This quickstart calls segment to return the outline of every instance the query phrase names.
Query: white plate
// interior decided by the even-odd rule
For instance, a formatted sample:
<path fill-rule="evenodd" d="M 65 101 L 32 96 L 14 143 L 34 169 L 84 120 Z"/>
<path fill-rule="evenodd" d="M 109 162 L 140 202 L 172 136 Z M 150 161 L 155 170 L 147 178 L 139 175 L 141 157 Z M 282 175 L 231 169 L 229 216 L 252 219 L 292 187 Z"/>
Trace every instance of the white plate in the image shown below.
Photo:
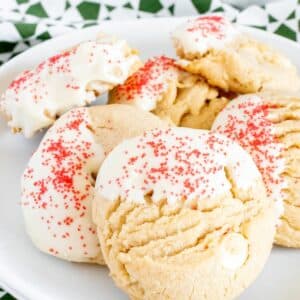
<path fill-rule="evenodd" d="M 20 299 L 54 300 L 115 299 L 128 299 L 125 295 L 115 287 L 112 281 L 108 276 L 108 270 L 104 267 L 81 264 L 68 263 L 41 253 L 35 249 L 25 234 L 19 201 L 20 193 L 19 178 L 31 154 L 37 146 L 41 136 L 38 136 L 31 140 L 27 140 L 20 135 L 12 135 L 5 126 L 4 122 L 0 120 L 0 265 L 0 285 L 6 288 Z M 129 21 L 120 23 L 116 22 L 107 22 L 97 27 L 92 27 L 50 40 L 29 50 L 10 61 L 0 69 L 0 92 L 2 92 L 17 73 L 38 63 L 45 58 L 57 52 L 80 41 L 94 38 L 99 29 L 124 37 L 134 46 L 140 50 L 143 57 L 162 54 L 174 55 L 168 33 L 183 19 L 173 18 L 171 19 L 158 19 Z M 300 251 L 287 249 L 275 248 L 263 272 L 256 281 L 242 296 L 242 300 L 284 299 L 295 300 L 300 298 L 300 285 L 298 281 L 300 277 Z M 300 45 L 274 35 L 257 30 L 244 28 L 243 30 L 251 32 L 255 36 L 285 53 L 297 66 L 300 71 Z"/>

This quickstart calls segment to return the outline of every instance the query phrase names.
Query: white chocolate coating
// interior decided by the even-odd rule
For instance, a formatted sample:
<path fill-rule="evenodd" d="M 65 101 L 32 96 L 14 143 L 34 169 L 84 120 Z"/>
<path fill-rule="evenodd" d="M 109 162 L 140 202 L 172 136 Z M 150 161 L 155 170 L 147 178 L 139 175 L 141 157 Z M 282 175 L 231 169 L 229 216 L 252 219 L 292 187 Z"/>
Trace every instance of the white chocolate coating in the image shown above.
<path fill-rule="evenodd" d="M 88 262 L 95 261 L 101 252 L 96 233 L 96 229 L 92 221 L 92 203 L 94 187 L 94 180 L 92 174 L 96 174 L 101 163 L 104 158 L 103 146 L 95 141 L 92 132 L 87 128 L 91 123 L 87 108 L 75 108 L 63 115 L 48 131 L 37 150 L 31 158 L 22 178 L 22 195 L 21 200 L 27 231 L 36 246 L 43 251 L 67 260 Z"/>
<path fill-rule="evenodd" d="M 138 56 L 131 53 L 131 50 L 125 40 L 118 40 L 108 36 L 95 41 L 84 42 L 71 49 L 49 58 L 32 70 L 27 70 L 20 74 L 10 85 L 0 101 L 0 108 L 9 118 L 9 126 L 15 131 L 22 131 L 26 137 L 30 137 L 37 131 L 50 125 L 55 121 L 56 117 L 74 107 L 86 105 L 94 101 L 98 95 L 110 90 L 114 86 L 124 82 L 131 73 L 134 67 L 139 61 Z"/>
<path fill-rule="evenodd" d="M 187 202 L 207 199 L 220 196 L 230 195 L 232 186 L 228 178 L 227 172 L 238 189 L 245 191 L 252 187 L 255 180 L 261 180 L 261 176 L 250 156 L 239 146 L 223 136 L 206 131 L 183 128 L 173 128 L 165 130 L 155 130 L 147 132 L 142 136 L 124 141 L 113 150 L 104 161 L 99 171 L 96 183 L 97 193 L 109 201 L 113 201 L 119 198 L 140 203 L 145 203 L 145 195 L 151 193 L 151 198 L 154 203 L 166 198 L 170 205 L 183 199 Z"/>
<path fill-rule="evenodd" d="M 117 87 L 113 92 L 113 102 L 133 105 L 138 107 L 143 110 L 150 111 L 154 110 L 163 93 L 167 91 L 170 81 L 176 80 L 178 76 L 178 71 L 174 59 L 163 56 L 159 57 L 155 57 L 146 61 L 143 67 L 142 67 L 127 79 L 124 84 Z"/>
<path fill-rule="evenodd" d="M 193 54 L 202 55 L 211 49 L 219 49 L 225 47 L 227 43 L 233 40 L 239 33 L 236 27 L 228 20 L 224 16 L 217 14 L 210 14 L 191 19 L 176 28 L 172 35 L 176 50 L 178 47 L 183 53 L 187 54 Z"/>
<path fill-rule="evenodd" d="M 287 186 L 282 177 L 285 166 L 285 161 L 282 155 L 284 150 L 284 145 L 278 141 L 275 135 L 276 131 L 275 126 L 270 119 L 270 110 L 272 107 L 265 102 L 260 95 L 245 95 L 237 98 L 230 102 L 223 111 L 219 114 L 214 122 L 212 129 L 215 132 L 223 134 L 241 145 L 244 149 L 249 152 L 261 173 L 269 196 L 277 203 L 278 211 L 281 215 L 283 211 L 283 189 Z"/>

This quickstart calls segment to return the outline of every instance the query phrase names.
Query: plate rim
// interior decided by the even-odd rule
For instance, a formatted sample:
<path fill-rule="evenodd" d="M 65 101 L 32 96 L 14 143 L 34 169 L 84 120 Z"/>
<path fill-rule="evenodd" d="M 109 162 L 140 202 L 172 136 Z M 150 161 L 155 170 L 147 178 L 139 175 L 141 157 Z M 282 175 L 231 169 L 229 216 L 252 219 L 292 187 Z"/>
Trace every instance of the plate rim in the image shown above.
<path fill-rule="evenodd" d="M 99 24 L 79 29 L 71 29 L 71 31 L 62 34 L 54 37 L 50 39 L 37 44 L 27 49 L 21 53 L 4 63 L 0 68 L 0 80 L 4 76 L 6 72 L 14 67 L 14 65 L 19 64 L 32 52 L 36 51 L 39 49 L 47 48 L 49 44 L 49 46 L 54 43 L 55 44 L 78 35 L 84 35 L 85 32 L 92 32 L 97 30 L 101 31 L 101 24 L 112 24 L 112 26 L 117 26 L 118 24 L 122 24 L 122 26 L 127 26 L 132 25 L 136 23 L 150 23 L 154 21 L 163 22 L 178 20 L 184 21 L 191 18 L 195 18 L 197 16 L 186 16 L 184 17 L 168 17 L 146 18 L 137 19 L 119 20 L 106 20 L 99 22 Z M 261 29 L 244 25 L 237 25 L 244 31 L 253 34 L 257 33 L 262 36 L 272 37 L 273 40 L 278 43 L 282 43 L 283 42 L 292 47 L 297 47 L 300 52 L 300 44 L 287 38 L 271 32 Z"/>
<path fill-rule="evenodd" d="M 167 22 L 177 20 L 181 20 L 183 21 L 196 16 L 190 16 L 188 17 L 170 17 L 148 18 L 139 19 L 123 20 L 118 21 L 114 20 L 101 21 L 99 24 L 92 26 L 80 29 L 72 29 L 71 31 L 42 42 L 33 46 L 11 59 L 7 62 L 0 66 L 0 80 L 5 74 L 9 70 L 14 67 L 14 65 L 22 64 L 22 61 L 33 51 L 38 51 L 35 49 L 41 49 L 51 47 L 51 44 L 56 43 L 62 42 L 66 39 L 70 39 L 71 36 L 84 35 L 85 32 L 90 32 L 94 31 L 101 30 L 101 24 L 114 24 L 111 26 L 118 26 L 118 24 L 122 24 L 122 26 L 129 26 L 128 23 L 131 26 L 136 23 L 151 23 L 154 21 L 163 22 Z M 243 30 L 251 34 L 255 35 L 255 32 L 261 36 L 269 36 L 274 40 L 274 44 L 279 43 L 284 43 L 288 46 L 295 47 L 300 51 L 300 44 L 287 38 L 277 35 L 277 34 L 260 29 L 242 25 L 237 25 Z M 28 300 L 29 298 L 17 289 L 17 287 L 11 287 L 14 285 L 6 282 L 0 274 L 0 286 L 6 291 L 18 299 Z"/>

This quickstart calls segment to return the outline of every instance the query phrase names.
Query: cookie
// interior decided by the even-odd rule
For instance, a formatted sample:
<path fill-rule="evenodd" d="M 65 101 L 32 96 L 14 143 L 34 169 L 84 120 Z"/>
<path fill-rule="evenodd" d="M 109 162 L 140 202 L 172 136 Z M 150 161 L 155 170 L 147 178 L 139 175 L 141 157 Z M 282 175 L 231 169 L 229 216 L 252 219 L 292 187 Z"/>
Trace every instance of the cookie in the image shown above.
<path fill-rule="evenodd" d="M 124 139 L 141 134 L 146 130 L 166 126 L 163 122 L 152 114 L 124 105 L 116 105 L 97 106 L 86 108 L 74 108 L 58 119 L 48 131 L 30 160 L 22 177 L 22 192 L 21 201 L 27 232 L 36 247 L 42 251 L 66 260 L 77 262 L 92 262 L 103 263 L 101 252 L 96 233 L 96 228 L 92 221 L 92 201 L 94 194 L 94 183 L 100 165 L 107 154 L 120 142 Z"/>
<path fill-rule="evenodd" d="M 299 170 L 300 154 L 300 95 L 273 94 L 269 94 L 251 95 L 244 95 L 232 101 L 218 116 L 213 126 L 213 130 L 223 134 L 239 143 L 245 149 L 251 154 L 262 174 L 269 195 L 273 200 L 277 202 L 278 212 L 280 216 L 275 242 L 280 245 L 290 247 L 300 247 L 300 210 L 299 206 L 300 192 Z"/>
<path fill-rule="evenodd" d="M 73 107 L 83 106 L 92 102 L 100 95 L 126 80 L 128 76 L 136 70 L 140 64 L 140 61 L 134 50 L 130 48 L 125 40 L 119 40 L 110 36 L 101 36 L 97 40 L 84 42 L 70 49 L 49 58 L 33 69 L 22 72 L 9 86 L 0 99 L 0 110 L 4 112 L 8 120 L 8 124 L 13 132 L 23 132 L 26 137 L 31 137 L 36 132 L 53 124 L 56 118 Z"/>
<path fill-rule="evenodd" d="M 150 59 L 136 72 L 127 79 L 124 84 L 117 86 L 110 94 L 109 103 L 122 103 L 136 106 L 144 110 L 149 111 L 173 124 L 177 126 L 205 129 L 210 129 L 215 117 L 222 109 L 227 104 L 228 100 L 226 96 L 221 94 L 217 89 L 210 86 L 202 79 L 199 76 L 190 74 L 182 70 L 175 64 L 176 60 L 163 56 Z"/>
<path fill-rule="evenodd" d="M 115 148 L 105 159 L 97 175 L 93 213 L 103 254 L 113 279 L 132 299 L 232 299 L 237 296 L 255 279 L 269 256 L 275 231 L 276 215 L 273 203 L 267 196 L 262 178 L 250 155 L 235 143 L 225 137 L 202 130 L 175 127 L 170 129 L 148 131 L 142 136 L 126 140 Z"/>
<path fill-rule="evenodd" d="M 300 80 L 295 66 L 284 56 L 265 44 L 255 39 L 251 36 L 245 33 L 237 26 L 232 24 L 224 16 L 214 14 L 197 17 L 188 21 L 181 25 L 173 32 L 172 36 L 175 48 L 178 55 L 181 59 L 178 63 L 183 69 L 189 72 L 203 76 L 211 85 L 218 87 L 226 91 L 233 91 L 239 93 L 254 93 L 260 91 L 278 90 L 293 91 L 300 90 Z"/>

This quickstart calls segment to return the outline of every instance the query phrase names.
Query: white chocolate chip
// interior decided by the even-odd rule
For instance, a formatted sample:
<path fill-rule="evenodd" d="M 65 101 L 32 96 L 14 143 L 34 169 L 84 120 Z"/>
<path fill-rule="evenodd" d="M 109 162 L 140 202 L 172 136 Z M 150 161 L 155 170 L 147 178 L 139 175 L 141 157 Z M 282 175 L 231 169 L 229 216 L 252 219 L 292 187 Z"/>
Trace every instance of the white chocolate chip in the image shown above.
<path fill-rule="evenodd" d="M 248 255 L 248 241 L 240 234 L 236 233 L 232 233 L 225 236 L 222 241 L 221 248 L 221 262 L 224 268 L 231 270 L 235 270 L 242 266 L 246 260 Z"/>

